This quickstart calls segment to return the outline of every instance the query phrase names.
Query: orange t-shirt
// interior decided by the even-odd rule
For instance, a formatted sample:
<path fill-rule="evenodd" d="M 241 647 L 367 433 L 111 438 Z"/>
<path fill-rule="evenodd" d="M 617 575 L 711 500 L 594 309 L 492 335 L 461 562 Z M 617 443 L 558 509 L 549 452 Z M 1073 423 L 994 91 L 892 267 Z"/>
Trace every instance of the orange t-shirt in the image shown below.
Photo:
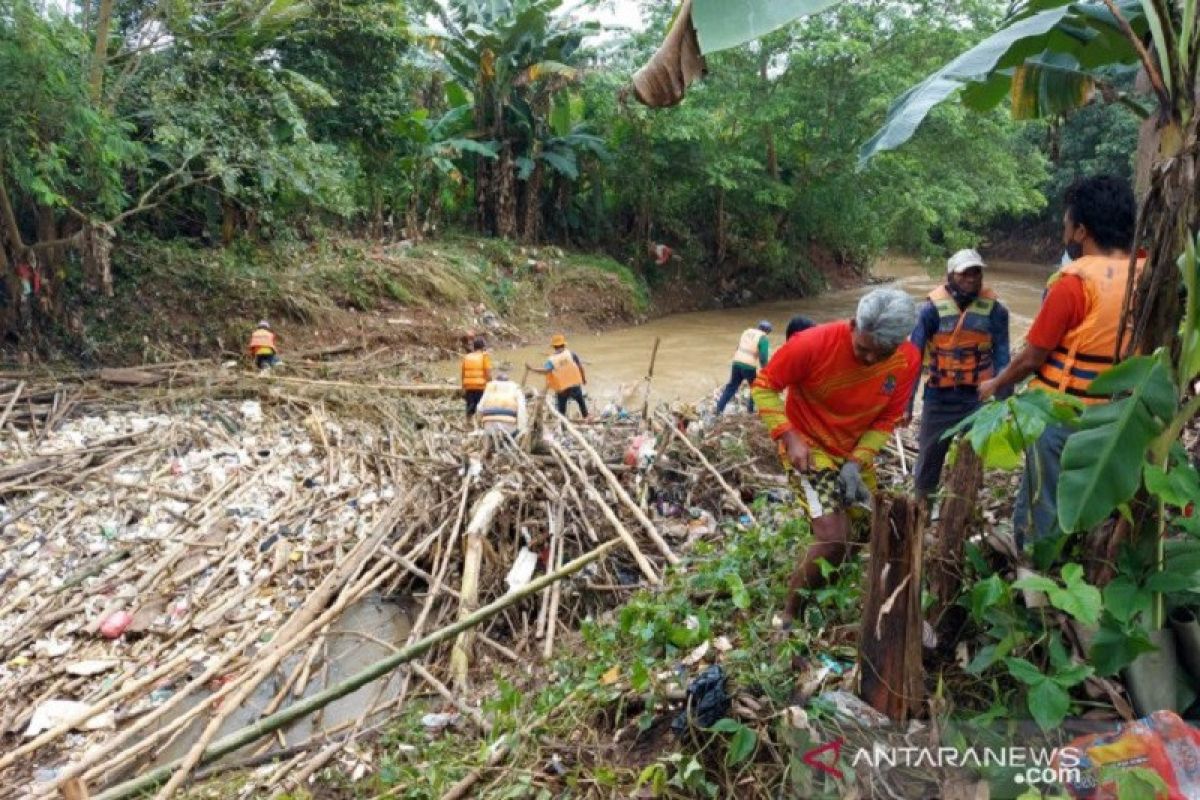
<path fill-rule="evenodd" d="M 837 458 L 855 457 L 861 460 L 869 460 L 886 441 L 899 418 L 905 413 L 908 399 L 919 376 L 921 361 L 920 353 L 911 342 L 905 341 L 892 356 L 874 365 L 863 365 L 854 356 L 850 322 L 844 320 L 814 327 L 793 336 L 775 354 L 754 382 L 756 402 L 773 438 L 778 438 L 788 429 L 796 429 L 808 443 Z M 787 393 L 783 416 L 772 408 L 770 393 L 777 395 L 785 389 Z"/>
<path fill-rule="evenodd" d="M 1049 289 L 1026 337 L 1026 343 L 1045 350 L 1053 350 L 1059 346 L 1068 332 L 1082 324 L 1087 312 L 1087 299 L 1082 279 L 1077 275 L 1066 274 L 1056 278 Z"/>

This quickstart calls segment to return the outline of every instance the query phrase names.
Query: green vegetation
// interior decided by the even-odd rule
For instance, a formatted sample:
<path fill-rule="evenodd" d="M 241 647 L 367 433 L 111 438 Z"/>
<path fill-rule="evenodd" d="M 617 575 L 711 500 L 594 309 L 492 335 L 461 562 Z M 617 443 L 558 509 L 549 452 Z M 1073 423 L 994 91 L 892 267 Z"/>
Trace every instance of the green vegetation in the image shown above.
<path fill-rule="evenodd" d="M 229 4 L 72 2 L 41 7 L 26 0 L 0 0 L 0 317 L 12 343 L 38 346 L 47 332 L 77 341 L 110 334 L 80 330 L 76 311 L 135 302 L 124 296 L 146 272 L 141 253 L 155 240 L 177 253 L 192 248 L 198 268 L 218 270 L 201 285 L 235 278 L 219 251 L 249 252 L 275 245 L 285 255 L 326 237 L 367 243 L 433 240 L 462 229 L 516 241 L 604 252 L 653 287 L 682 278 L 701 282 L 729 301 L 743 292 L 816 292 L 830 271 L 858 269 L 888 248 L 931 257 L 976 241 L 992 223 L 1040 213 L 1047 191 L 1102 149 L 1096 143 L 1067 148 L 1057 127 L 1033 136 L 1001 114 L 979 117 L 951 107 L 936 112 L 907 150 L 887 155 L 856 174 L 854 153 L 876 128 L 892 95 L 1002 23 L 995 7 L 985 2 L 845 4 L 746 48 L 713 56 L 713 76 L 679 109 L 654 113 L 629 102 L 621 91 L 670 21 L 662 4 L 645 3 L 646 32 L 602 35 L 559 1 L 321 0 Z M 384 300 L 407 303 L 409 286 L 351 272 L 330 287 L 359 309 Z M 666 270 L 653 264 L 647 247 L 662 241 L 680 257 Z M 19 273 L 27 263 L 41 278 L 39 296 L 25 296 Z M 163 297 L 196 285 L 170 272 L 156 289 Z M 491 289 L 497 302 L 508 302 L 512 290 L 502 281 Z M 262 276 L 262 286 L 287 282 Z"/>

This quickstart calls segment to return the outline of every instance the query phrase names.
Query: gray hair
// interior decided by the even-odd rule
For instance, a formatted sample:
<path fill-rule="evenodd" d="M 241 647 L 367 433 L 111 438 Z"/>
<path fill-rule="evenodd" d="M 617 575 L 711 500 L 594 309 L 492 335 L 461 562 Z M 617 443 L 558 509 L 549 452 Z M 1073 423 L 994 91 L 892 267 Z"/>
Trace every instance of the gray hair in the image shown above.
<path fill-rule="evenodd" d="M 871 335 L 881 347 L 896 348 L 910 335 L 916 323 L 917 315 L 916 304 L 906 292 L 896 289 L 875 289 L 863 297 L 858 304 L 855 317 L 858 330 Z"/>

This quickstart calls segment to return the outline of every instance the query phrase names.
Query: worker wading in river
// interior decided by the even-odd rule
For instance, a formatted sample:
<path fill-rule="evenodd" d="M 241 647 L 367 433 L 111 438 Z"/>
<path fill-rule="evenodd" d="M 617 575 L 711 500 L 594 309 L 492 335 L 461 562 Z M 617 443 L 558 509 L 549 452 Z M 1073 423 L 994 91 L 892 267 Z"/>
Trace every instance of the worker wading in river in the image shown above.
<path fill-rule="evenodd" d="M 505 432 L 514 435 L 525 428 L 526 410 L 524 391 L 520 385 L 510 380 L 507 372 L 500 370 L 495 379 L 487 383 L 477 408 L 477 417 L 484 430 Z"/>
<path fill-rule="evenodd" d="M 1005 368 L 1009 362 L 1009 312 L 983 280 L 985 263 L 977 251 L 969 249 L 957 252 L 947 262 L 946 283 L 930 293 L 921 308 L 911 340 L 924 357 L 925 383 L 918 440 L 919 448 L 915 471 L 915 488 L 918 498 L 925 502 L 936 491 L 951 441 L 942 437 L 979 408 L 978 385 Z M 910 423 L 915 391 L 902 424 Z"/>
<path fill-rule="evenodd" d="M 472 351 L 464 356 L 461 361 L 461 386 L 465 403 L 465 409 L 468 420 L 474 416 L 487 384 L 491 380 L 492 364 L 490 356 L 487 352 L 485 340 L 481 337 L 476 337 L 472 343 Z"/>
<path fill-rule="evenodd" d="M 1129 274 L 1130 250 L 1133 244 L 1136 207 L 1133 193 L 1125 179 L 1101 175 L 1077 182 L 1066 191 L 1062 238 L 1070 261 L 1051 278 L 1049 289 L 1026 337 L 1027 344 L 998 376 L 979 385 L 979 398 L 985 401 L 1033 374 L 1030 389 L 1067 394 L 1086 404 L 1105 404 L 1110 398 L 1091 395 L 1088 390 L 1093 380 L 1114 366 L 1120 322 Z M 1057 490 L 1063 449 L 1072 430 L 1064 424 L 1049 424 L 1034 444 L 1026 450 L 1024 473 L 1014 508 L 1014 534 L 1018 547 L 1024 546 L 1027 538 L 1038 539 L 1061 534 L 1057 516 Z M 1139 257 L 1135 267 L 1139 273 L 1145 261 Z"/>
<path fill-rule="evenodd" d="M 836 566 L 846 558 L 850 532 L 849 508 L 869 503 L 875 482 L 874 460 L 905 411 L 920 368 L 920 353 L 907 339 L 916 320 L 915 302 L 903 291 L 878 288 L 861 299 L 854 318 L 813 327 L 789 339 L 755 380 L 751 392 L 772 438 L 778 442 L 781 456 L 812 521 L 813 540 L 791 577 L 781 622 L 789 628 L 799 609 L 801 589 L 815 589 L 824 584 L 819 559 Z"/>
<path fill-rule="evenodd" d="M 737 393 L 742 383 L 752 383 L 755 379 L 758 369 L 767 365 L 769 358 L 769 344 L 768 335 L 774 328 L 768 320 L 761 320 L 756 327 L 747 329 L 742 333 L 732 360 L 730 378 L 716 404 L 715 413 L 720 417 L 727 405 Z M 755 403 L 751 400 L 749 410 L 753 412 Z"/>
<path fill-rule="evenodd" d="M 277 346 L 277 338 L 267 320 L 260 320 L 252 333 L 248 345 L 248 350 L 255 363 L 256 368 L 261 371 L 274 367 L 280 363 Z"/>
<path fill-rule="evenodd" d="M 568 401 L 573 401 L 577 404 L 583 419 L 588 419 L 588 411 L 583 389 L 587 382 L 586 373 L 578 356 L 568 349 L 565 336 L 558 334 L 552 337 L 551 344 L 553 352 L 541 368 L 526 364 L 526 368 L 535 373 L 547 376 L 547 388 L 556 393 L 556 406 L 560 414 L 566 415 Z"/>

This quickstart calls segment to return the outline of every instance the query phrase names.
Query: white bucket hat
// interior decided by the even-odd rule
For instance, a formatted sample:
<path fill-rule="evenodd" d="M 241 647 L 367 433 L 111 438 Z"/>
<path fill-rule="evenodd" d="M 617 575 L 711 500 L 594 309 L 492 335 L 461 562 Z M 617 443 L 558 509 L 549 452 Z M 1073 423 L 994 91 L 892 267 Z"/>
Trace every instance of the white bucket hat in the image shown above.
<path fill-rule="evenodd" d="M 947 273 L 960 273 L 974 267 L 985 268 L 985 263 L 979 253 L 973 249 L 965 249 L 957 252 L 947 261 Z"/>

